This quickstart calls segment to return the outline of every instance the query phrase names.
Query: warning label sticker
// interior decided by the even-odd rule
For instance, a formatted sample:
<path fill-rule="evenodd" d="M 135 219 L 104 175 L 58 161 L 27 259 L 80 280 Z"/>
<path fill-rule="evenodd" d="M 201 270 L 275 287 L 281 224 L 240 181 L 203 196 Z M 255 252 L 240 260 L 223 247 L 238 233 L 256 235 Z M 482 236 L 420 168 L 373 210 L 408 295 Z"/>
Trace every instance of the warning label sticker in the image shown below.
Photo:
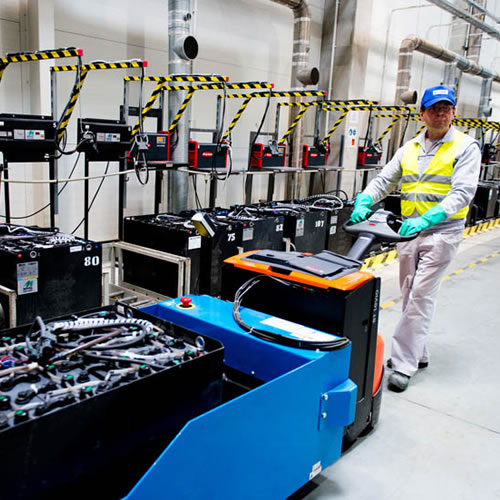
<path fill-rule="evenodd" d="M 17 264 L 17 291 L 18 295 L 22 295 L 26 294 L 35 293 L 38 291 L 38 262 L 30 262 L 26 263 L 21 263 Z"/>
<path fill-rule="evenodd" d="M 312 479 L 322 471 L 322 468 L 321 461 L 318 461 L 317 463 L 313 465 L 312 470 L 310 473 L 309 480 L 311 480 Z"/>
<path fill-rule="evenodd" d="M 278 318 L 274 317 L 270 317 L 260 322 L 261 323 L 287 332 L 289 336 L 306 341 L 332 341 L 332 335 L 309 328 L 302 325 Z"/>

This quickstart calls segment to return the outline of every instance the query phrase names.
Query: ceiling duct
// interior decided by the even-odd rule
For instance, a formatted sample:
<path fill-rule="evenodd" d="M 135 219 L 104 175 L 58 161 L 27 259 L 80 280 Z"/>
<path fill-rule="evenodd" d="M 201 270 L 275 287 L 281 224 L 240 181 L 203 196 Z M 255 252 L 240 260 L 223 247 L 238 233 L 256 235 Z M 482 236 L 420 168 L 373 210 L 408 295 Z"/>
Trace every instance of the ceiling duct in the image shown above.
<path fill-rule="evenodd" d="M 500 23 L 500 18 L 499 18 L 494 14 L 486 9 L 484 6 L 479 4 L 473 0 L 465 0 L 469 5 L 482 12 L 487 16 L 493 19 L 496 23 Z"/>
<path fill-rule="evenodd" d="M 410 35 L 403 40 L 400 46 L 399 55 L 395 98 L 394 103 L 397 105 L 403 101 L 402 96 L 408 91 L 411 77 L 411 70 L 413 58 L 413 52 L 418 51 L 424 54 L 447 63 L 451 63 L 456 64 L 457 68 L 466 73 L 469 73 L 494 82 L 500 82 L 500 75 L 473 62 L 460 55 L 445 48 L 422 39 L 414 35 Z M 402 131 L 402 125 L 398 123 L 392 130 L 389 157 L 392 157 L 398 148 L 401 141 Z M 484 85 L 483 88 L 488 89 Z"/>
<path fill-rule="evenodd" d="M 462 10 L 452 3 L 447 0 L 427 0 L 431 3 L 443 9 L 457 17 L 461 19 L 466 21 L 472 25 L 477 27 L 482 31 L 499 40 L 500 40 L 500 31 L 494 27 L 485 23 L 467 12 Z M 473 5 L 477 8 L 481 9 L 481 6 L 477 5 Z M 471 5 L 473 4 L 469 2 Z"/>
<path fill-rule="evenodd" d="M 190 6 L 190 0 L 168 0 L 168 28 L 169 50 L 168 71 L 169 75 L 178 74 L 186 75 L 191 73 L 191 62 L 198 55 L 198 44 L 195 38 L 190 33 L 190 23 L 191 19 Z M 181 173 L 169 172 L 169 190 L 168 199 L 169 209 L 173 211 L 179 211 L 187 208 L 188 177 Z M 175 165 L 187 165 L 189 126 L 187 115 L 177 126 L 178 137 L 174 160 Z M 186 95 L 185 91 L 169 92 L 168 101 L 168 121 L 172 122 L 180 107 Z"/>

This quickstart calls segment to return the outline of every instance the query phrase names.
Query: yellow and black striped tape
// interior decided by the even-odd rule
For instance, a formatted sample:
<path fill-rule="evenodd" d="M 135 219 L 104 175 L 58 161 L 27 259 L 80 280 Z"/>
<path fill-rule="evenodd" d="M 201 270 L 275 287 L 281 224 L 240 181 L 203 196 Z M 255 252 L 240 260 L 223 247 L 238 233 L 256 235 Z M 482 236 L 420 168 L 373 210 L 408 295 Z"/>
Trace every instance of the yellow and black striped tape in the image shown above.
<path fill-rule="evenodd" d="M 81 91 L 81 89 L 88 74 L 88 71 L 82 69 L 79 80 L 74 86 L 71 93 L 69 101 L 59 125 L 57 133 L 57 138 L 59 142 L 64 135 L 72 114 L 75 107 Z"/>
<path fill-rule="evenodd" d="M 419 127 L 415 133 L 414 137 L 418 136 L 426 127 L 425 125 L 421 125 L 423 126 Z"/>
<path fill-rule="evenodd" d="M 169 128 L 170 132 L 174 130 L 176 127 L 188 105 L 189 102 L 193 96 L 195 92 L 196 91 L 190 91 L 186 96 L 183 102 L 180 107 L 178 112 L 174 118 Z"/>
<path fill-rule="evenodd" d="M 325 105 L 342 106 L 355 106 L 353 107 L 367 105 L 369 106 L 368 110 L 372 106 L 376 105 L 376 101 L 364 100 L 334 100 L 330 101 L 325 101 L 324 103 Z"/>
<path fill-rule="evenodd" d="M 63 49 L 57 49 L 41 51 L 31 52 L 10 53 L 0 59 L 0 82 L 2 78 L 6 67 L 11 63 L 23 62 L 54 59 L 59 58 L 74 57 L 83 55 L 83 50 L 79 48 L 65 48 Z"/>
<path fill-rule="evenodd" d="M 265 82 L 245 82 L 225 83 L 224 81 L 220 83 L 207 83 L 206 85 L 174 86 L 165 86 L 163 90 L 220 90 L 226 88 L 227 90 L 252 89 L 269 89 L 273 88 L 274 84 Z M 144 77 L 144 81 L 166 82 L 171 80 L 166 77 Z M 126 81 L 140 81 L 142 78 L 135 76 L 127 76 L 123 78 Z"/>
<path fill-rule="evenodd" d="M 454 119 L 452 123 L 457 126 L 465 126 L 470 128 L 493 129 L 500 129 L 500 122 L 490 122 L 482 120 L 474 119 L 461 118 L 459 119 Z"/>
<path fill-rule="evenodd" d="M 351 111 L 412 111 L 416 110 L 413 108 L 409 108 L 402 106 L 378 106 L 347 105 Z M 326 111 L 341 111 L 347 108 L 343 105 L 332 105 L 327 103 L 329 102 L 325 101 L 321 104 L 323 104 Z M 390 114 L 386 114 L 384 115 L 378 114 L 373 117 L 392 117 L 396 115 Z M 400 116 L 408 116 L 408 114 L 403 114 Z"/>
<path fill-rule="evenodd" d="M 303 102 L 291 102 L 279 103 L 280 106 L 326 106 L 338 106 L 340 111 L 340 107 L 344 107 L 348 106 L 351 110 L 355 107 L 362 110 L 366 109 L 367 110 L 371 109 L 370 104 L 373 101 L 355 100 L 349 101 L 325 101 Z M 368 105 L 364 106 L 361 105 Z"/>
<path fill-rule="evenodd" d="M 81 70 L 87 70 L 85 71 L 95 70 L 118 69 L 140 68 L 147 67 L 147 61 L 137 61 L 126 61 L 104 62 L 93 62 L 84 64 L 81 66 Z M 51 71 L 58 72 L 75 71 L 79 70 L 77 65 L 64 65 L 62 66 L 55 66 L 51 68 Z"/>
<path fill-rule="evenodd" d="M 135 138 L 135 135 L 139 132 L 141 124 L 145 119 L 149 113 L 153 106 L 158 96 L 162 91 L 162 89 L 166 82 L 158 82 L 150 96 L 146 104 L 142 110 L 141 116 L 136 123 L 133 128 L 131 134 L 131 142 L 133 142 Z"/>
<path fill-rule="evenodd" d="M 166 82 L 219 82 L 223 83 L 228 81 L 230 79 L 226 76 L 214 75 L 168 75 L 164 76 L 145 76 L 143 81 Z M 126 81 L 140 81 L 140 77 L 127 76 L 123 78 Z"/>
<path fill-rule="evenodd" d="M 164 86 L 163 89 L 167 90 L 221 90 L 225 88 L 228 90 L 239 89 L 262 88 L 260 89 L 268 88 L 272 88 L 272 84 L 260 84 L 257 86 L 251 87 L 246 85 L 255 85 L 253 84 L 232 83 L 224 84 L 204 84 L 200 85 L 184 86 Z"/>
<path fill-rule="evenodd" d="M 323 91 L 307 91 L 271 91 L 271 97 L 324 97 L 327 93 Z M 265 98 L 269 97 L 269 92 L 254 92 L 256 93 L 238 94 L 227 94 L 227 98 Z"/>
<path fill-rule="evenodd" d="M 411 120 L 420 120 L 420 119 L 419 115 L 415 114 L 376 114 L 372 116 L 375 118 L 382 118 L 401 119 L 403 118 Z"/>
<path fill-rule="evenodd" d="M 300 121 L 307 110 L 309 108 L 305 107 L 303 109 L 299 111 L 294 120 L 290 125 L 288 129 L 280 140 L 278 144 L 284 144 L 287 138 L 297 125 L 299 121 Z"/>
<path fill-rule="evenodd" d="M 397 259 L 398 253 L 397 255 L 397 250 L 389 250 L 391 251 L 381 253 L 371 257 L 365 258 L 364 263 L 360 269 L 363 270 L 371 268 L 375 268 L 379 267 L 383 265 L 387 265 Z"/>
<path fill-rule="evenodd" d="M 393 118 L 393 119 L 389 125 L 387 127 L 377 139 L 375 142 L 375 144 L 379 144 L 390 131 L 399 120 L 401 118 Z"/>
<path fill-rule="evenodd" d="M 225 83 L 225 79 L 220 83 L 202 85 L 184 86 L 176 86 L 166 85 L 166 82 L 173 81 L 173 77 L 165 76 L 165 77 L 145 77 L 145 80 L 149 78 L 149 81 L 155 81 L 157 84 L 143 110 L 140 118 L 135 125 L 130 136 L 133 142 L 136 134 L 139 132 L 141 123 L 144 121 L 155 102 L 160 92 L 170 90 L 186 90 L 188 93 L 176 116 L 174 118 L 169 128 L 170 131 L 175 129 L 195 91 L 201 90 L 228 89 L 251 88 L 272 88 L 274 84 L 262 82 Z M 125 81 L 140 81 L 140 77 L 125 77 Z M 219 78 L 212 76 L 208 78 Z M 232 126 L 233 129 L 236 123 Z M 199 75 L 197 78 L 201 78 Z"/>
<path fill-rule="evenodd" d="M 345 109 L 341 115 L 330 129 L 321 142 L 325 144 L 326 144 L 331 136 L 341 123 L 347 114 L 349 113 L 349 109 L 346 110 Z"/>
<path fill-rule="evenodd" d="M 131 60 L 127 61 L 103 62 L 95 62 L 84 64 L 80 67 L 81 72 L 79 81 L 74 86 L 71 93 L 69 102 L 59 125 L 57 134 L 58 140 L 62 139 L 75 107 L 85 80 L 89 72 L 93 70 L 122 69 L 147 67 L 147 61 L 135 60 Z M 54 72 L 69 71 L 76 71 L 79 67 L 76 65 L 70 65 L 66 66 L 56 66 L 51 68 Z"/>
<path fill-rule="evenodd" d="M 230 124 L 228 128 L 223 135 L 223 139 L 227 139 L 231 133 L 237 123 L 251 100 L 251 98 L 247 98 L 241 105 Z"/>
<path fill-rule="evenodd" d="M 11 63 L 45 60 L 70 57 L 74 57 L 83 55 L 83 50 L 79 48 L 66 48 L 64 49 L 57 49 L 40 51 L 30 52 L 10 53 L 0 59 L 0 63 L 4 65 Z"/>

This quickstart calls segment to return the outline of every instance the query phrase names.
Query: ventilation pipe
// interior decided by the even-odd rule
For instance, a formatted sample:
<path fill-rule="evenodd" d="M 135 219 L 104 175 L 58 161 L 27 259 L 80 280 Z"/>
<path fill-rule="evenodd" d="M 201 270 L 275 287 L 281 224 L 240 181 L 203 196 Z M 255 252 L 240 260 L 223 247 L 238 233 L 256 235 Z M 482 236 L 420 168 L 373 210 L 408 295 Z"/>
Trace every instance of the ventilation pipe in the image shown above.
<path fill-rule="evenodd" d="M 462 56 L 440 46 L 429 42 L 413 35 L 407 37 L 402 41 L 399 52 L 398 68 L 395 99 L 394 103 L 397 105 L 401 103 L 403 93 L 408 91 L 411 77 L 411 69 L 413 56 L 413 52 L 417 51 L 450 64 L 456 64 L 457 68 L 466 73 L 470 73 L 479 77 L 500 83 L 500 75 L 497 74 L 469 60 Z M 391 158 L 399 146 L 402 134 L 402 124 L 398 123 L 393 129 L 389 154 Z M 486 92 L 488 88 L 484 86 Z"/>
<path fill-rule="evenodd" d="M 479 4 L 473 0 L 465 0 L 468 4 L 485 14 L 487 16 L 493 19 L 496 23 L 500 23 L 500 18 L 499 18 L 493 13 L 487 10 L 484 5 Z"/>
<path fill-rule="evenodd" d="M 292 9 L 294 16 L 293 50 L 292 59 L 291 89 L 301 89 L 308 85 L 316 85 L 319 80 L 319 70 L 315 67 L 309 67 L 310 34 L 311 20 L 310 10 L 306 0 L 270 0 L 274 2 Z M 300 153 L 302 148 L 303 136 L 302 120 L 297 124 L 293 138 L 294 145 L 291 166 L 295 168 L 300 168 Z M 291 124 L 300 110 L 299 107 L 292 106 L 290 109 L 289 120 L 289 124 Z M 291 98 L 291 102 L 301 102 L 303 98 Z M 287 197 L 293 197 L 293 194 L 287 193 Z"/>
<path fill-rule="evenodd" d="M 464 20 L 474 26 L 478 28 L 482 31 L 499 40 L 500 40 L 500 31 L 494 27 L 478 19 L 469 13 L 464 11 L 460 9 L 455 5 L 447 0 L 429 0 L 429 2 L 443 9 L 457 17 Z M 481 10 L 481 6 L 476 4 L 475 7 Z"/>
<path fill-rule="evenodd" d="M 191 19 L 190 0 L 168 0 L 168 9 L 169 57 L 168 66 L 168 74 L 191 74 L 191 60 L 195 59 L 198 53 L 198 44 L 195 38 L 190 35 L 190 23 Z M 169 193 L 168 201 L 170 210 L 179 211 L 187 208 L 188 177 L 182 173 L 170 172 Z M 189 122 L 187 116 L 177 124 L 178 139 L 173 162 L 178 165 L 187 165 Z M 168 105 L 168 120 L 170 124 L 178 111 L 186 95 L 186 91 L 169 92 Z"/>

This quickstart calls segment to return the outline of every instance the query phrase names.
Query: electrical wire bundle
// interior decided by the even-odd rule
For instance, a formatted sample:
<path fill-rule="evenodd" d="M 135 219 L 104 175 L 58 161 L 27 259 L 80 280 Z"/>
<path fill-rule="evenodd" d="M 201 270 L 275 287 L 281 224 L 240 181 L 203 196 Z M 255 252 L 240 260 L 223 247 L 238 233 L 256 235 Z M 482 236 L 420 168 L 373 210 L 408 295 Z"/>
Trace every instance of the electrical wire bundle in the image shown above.
<path fill-rule="evenodd" d="M 233 317 L 239 326 L 243 329 L 259 339 L 278 344 L 296 348 L 310 350 L 329 351 L 341 349 L 349 345 L 350 341 L 348 338 L 344 337 L 335 338 L 329 341 L 319 341 L 303 340 L 278 334 L 277 333 L 252 327 L 245 323 L 241 318 L 240 309 L 242 300 L 245 294 L 256 285 L 267 279 L 274 280 L 283 285 L 303 289 L 304 285 L 297 285 L 275 277 L 264 275 L 258 275 L 245 282 L 236 292 L 233 304 Z"/>
<path fill-rule="evenodd" d="M 10 216 L 10 219 L 17 220 L 21 220 L 29 218 L 34 216 L 40 213 L 50 207 L 51 203 L 50 202 L 45 205 L 39 209 L 32 213 L 24 216 Z M 68 179 L 71 179 L 73 175 L 79 160 L 81 153 L 79 152 L 75 161 L 68 177 Z M 69 181 L 66 181 L 63 185 L 59 190 L 57 194 L 59 196 L 63 192 L 67 185 L 68 185 Z M 0 218 L 6 218 L 6 215 L 0 215 Z"/>
<path fill-rule="evenodd" d="M 141 185 L 146 185 L 149 181 L 149 170 L 146 155 L 148 148 L 149 139 L 147 135 L 144 131 L 144 126 L 142 118 L 142 113 L 143 105 L 142 101 L 143 97 L 144 75 L 144 68 L 142 65 L 141 70 L 139 96 L 139 131 L 134 138 L 134 141 L 129 153 L 132 159 L 135 173 L 138 181 Z M 145 171 L 145 177 L 143 180 L 141 172 Z"/>
<path fill-rule="evenodd" d="M 337 196 L 325 193 L 323 194 L 312 195 L 302 199 L 294 200 L 295 203 L 308 205 L 314 208 L 323 208 L 325 207 L 335 209 L 342 209 L 344 206 L 344 201 Z"/>
<path fill-rule="evenodd" d="M 259 219 L 258 214 L 258 208 L 242 205 L 244 206 L 236 206 L 228 213 L 228 217 L 233 217 L 240 220 L 245 221 L 253 221 Z"/>
<path fill-rule="evenodd" d="M 264 157 L 264 155 L 260 156 L 261 157 L 257 156 L 253 150 L 255 144 L 259 135 L 260 135 L 261 131 L 266 119 L 270 104 L 272 95 L 272 89 L 269 89 L 268 99 L 267 97 L 266 105 L 261 121 L 259 125 L 256 133 L 250 146 L 250 156 L 248 166 L 248 170 L 250 170 L 251 162 L 252 159 L 258 160 L 262 160 Z"/>
<path fill-rule="evenodd" d="M 25 339 L 27 353 L 30 359 L 43 364 L 52 363 L 58 360 L 70 357 L 78 353 L 84 356 L 96 356 L 92 351 L 105 351 L 121 349 L 135 345 L 143 340 L 147 334 L 152 331 L 153 325 L 148 321 L 132 318 L 81 317 L 75 320 L 65 321 L 56 321 L 45 324 L 39 315 L 37 316 Z M 82 332 L 89 332 L 88 334 L 82 336 Z M 115 358 L 119 360 L 123 358 Z"/>

